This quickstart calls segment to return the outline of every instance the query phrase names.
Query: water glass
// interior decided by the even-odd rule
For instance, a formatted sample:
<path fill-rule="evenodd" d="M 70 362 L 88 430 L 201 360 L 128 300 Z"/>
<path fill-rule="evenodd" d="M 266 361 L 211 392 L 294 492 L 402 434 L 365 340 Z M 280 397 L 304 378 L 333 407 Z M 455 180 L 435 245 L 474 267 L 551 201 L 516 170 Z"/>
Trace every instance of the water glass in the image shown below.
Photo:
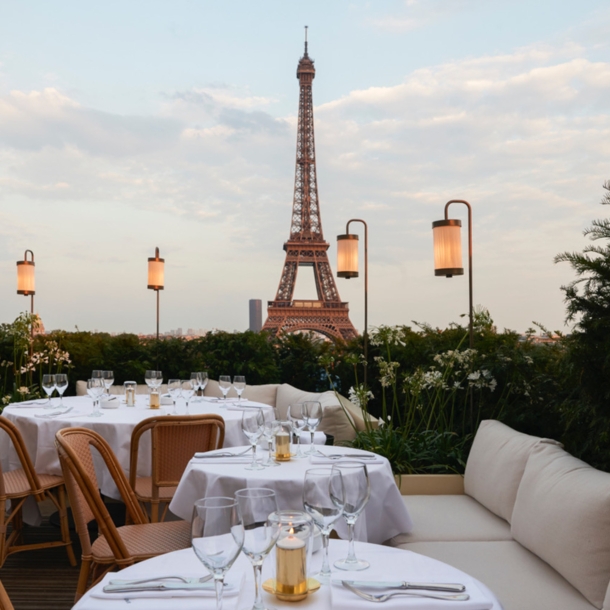
<path fill-rule="evenodd" d="M 52 404 L 51 397 L 56 388 L 55 375 L 51 374 L 45 374 L 42 378 L 42 387 L 46 394 L 48 399 L 46 405 L 45 403 L 45 408 L 52 408 Z"/>
<path fill-rule="evenodd" d="M 303 401 L 304 413 L 304 417 L 306 424 L 306 429 L 311 433 L 311 444 L 307 455 L 316 455 L 317 451 L 316 447 L 314 443 L 315 432 L 323 417 L 323 409 L 320 402 L 316 401 Z"/>
<path fill-rule="evenodd" d="M 193 386 L 195 395 L 197 395 L 198 392 L 201 388 L 201 381 L 202 383 L 201 373 L 197 372 L 194 372 L 190 374 L 190 376 L 191 382 Z M 192 401 L 197 402 L 200 400 L 196 398 Z"/>
<path fill-rule="evenodd" d="M 177 415 L 176 404 L 177 399 L 181 396 L 182 390 L 182 384 L 181 380 L 177 379 L 169 379 L 168 382 L 168 392 L 173 401 L 173 408 L 172 415 Z"/>
<path fill-rule="evenodd" d="M 246 387 L 246 381 L 245 376 L 234 376 L 233 381 L 233 385 L 238 395 L 238 403 L 241 399 L 241 396 Z"/>
<path fill-rule="evenodd" d="M 366 465 L 356 462 L 345 462 L 341 464 L 333 465 L 332 469 L 341 472 L 343 484 L 343 516 L 348 526 L 349 534 L 349 545 L 347 558 L 334 562 L 335 567 L 342 570 L 355 571 L 366 569 L 370 564 L 366 561 L 356 559 L 354 547 L 354 526 L 360 514 L 368 502 L 370 494 L 370 485 L 368 471 Z M 336 506 L 341 506 L 341 498 L 331 492 L 332 499 Z"/>
<path fill-rule="evenodd" d="M 114 375 L 113 371 L 104 370 L 106 371 L 102 371 L 102 377 L 104 385 L 106 396 L 111 396 L 109 391 L 114 382 Z"/>
<path fill-rule="evenodd" d="M 204 391 L 208 383 L 208 373 L 204 371 L 198 373 L 201 377 L 201 382 L 200 387 L 202 394 L 202 398 L 204 394 Z"/>
<path fill-rule="evenodd" d="M 261 587 L 261 574 L 264 560 L 271 550 L 276 542 L 280 532 L 280 523 L 276 512 L 278 508 L 274 490 L 263 488 L 249 488 L 236 491 L 235 496 L 245 532 L 242 550 L 252 563 L 254 571 L 255 587 L 255 600 L 252 610 L 267 610 L 262 600 Z"/>
<path fill-rule="evenodd" d="M 104 390 L 103 380 L 100 378 L 92 378 L 87 381 L 87 391 L 88 395 L 92 398 L 93 405 L 92 406 L 92 412 L 87 415 L 97 417 L 103 416 L 100 410 L 100 399 L 102 394 Z"/>
<path fill-rule="evenodd" d="M 191 380 L 183 380 L 181 384 L 181 393 L 185 400 L 186 404 L 186 414 L 188 414 L 189 402 L 193 395 L 195 391 Z"/>
<path fill-rule="evenodd" d="M 252 446 L 252 461 L 250 465 L 245 467 L 248 470 L 260 470 L 265 467 L 257 461 L 256 452 L 257 444 L 263 432 L 264 418 L 260 408 L 255 410 L 244 410 L 242 414 L 242 430 Z"/>
<path fill-rule="evenodd" d="M 223 497 L 210 497 L 195 501 L 191 526 L 191 542 L 193 550 L 198 558 L 214 577 L 216 597 L 216 610 L 222 610 L 222 598 L 225 574 L 230 568 L 241 551 L 244 541 L 244 527 L 238 509 L 237 501 L 233 498 Z"/>
<path fill-rule="evenodd" d="M 321 531 L 324 551 L 323 558 L 323 564 L 319 576 L 325 582 L 329 581 L 331 573 L 328 557 L 328 546 L 330 533 L 335 522 L 343 514 L 344 496 L 342 475 L 339 470 L 335 470 L 331 467 L 321 467 L 307 470 L 305 474 L 303 494 L 303 504 L 306 511 Z"/>
<path fill-rule="evenodd" d="M 66 374 L 61 373 L 57 373 L 55 376 L 55 387 L 57 390 L 60 397 L 60 401 L 59 406 L 63 406 L 63 395 L 66 390 L 68 386 L 68 378 Z"/>
<path fill-rule="evenodd" d="M 264 411 L 263 416 L 264 421 L 263 428 L 263 435 L 268 445 L 268 453 L 267 460 L 261 464 L 265 467 L 274 467 L 281 466 L 281 464 L 272 458 L 272 450 L 274 438 L 281 428 L 281 421 L 280 421 L 275 408 L 271 407 L 261 411 Z"/>
<path fill-rule="evenodd" d="M 287 412 L 287 416 L 292 425 L 294 431 L 296 431 L 297 445 L 297 450 L 295 458 L 304 458 L 305 456 L 302 451 L 300 441 L 300 434 L 306 426 L 304 407 L 302 403 L 298 403 L 289 405 Z"/>
<path fill-rule="evenodd" d="M 223 400 L 226 401 L 227 395 L 230 390 L 231 386 L 231 377 L 229 376 L 223 375 L 219 377 L 219 388 L 223 395 Z M 222 405 L 225 406 L 227 405 Z"/>

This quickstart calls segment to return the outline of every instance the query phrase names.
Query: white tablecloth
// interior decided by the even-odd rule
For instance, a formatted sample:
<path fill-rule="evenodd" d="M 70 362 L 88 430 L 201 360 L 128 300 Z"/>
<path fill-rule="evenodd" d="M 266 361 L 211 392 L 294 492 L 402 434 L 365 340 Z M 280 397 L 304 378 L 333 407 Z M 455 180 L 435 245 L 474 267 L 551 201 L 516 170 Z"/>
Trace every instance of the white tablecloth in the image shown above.
<path fill-rule="evenodd" d="M 366 559 L 372 564 L 369 569 L 358 572 L 345 572 L 333 569 L 332 579 L 357 579 L 370 580 L 382 574 L 384 579 L 414 580 L 463 583 L 473 592 L 489 598 L 491 610 L 502 610 L 502 606 L 495 597 L 484 585 L 457 569 L 433 559 L 404 550 L 363 543 L 356 543 L 356 555 Z M 130 597 L 129 593 L 119 600 L 107 600 L 102 598 L 101 586 L 97 585 L 91 590 L 74 606 L 73 610 L 183 610 L 215 610 L 215 598 L 174 597 L 170 600 Z M 135 579 L 166 575 L 201 576 L 208 572 L 198 560 L 190 548 L 150 559 L 126 568 L 112 578 Z M 355 596 L 348 596 L 335 585 L 326 584 L 299 603 L 282 602 L 271 594 L 262 593 L 266 604 L 277 609 L 298 607 L 319 610 L 344 609 L 345 599 L 356 608 L 360 600 Z M 240 581 L 241 575 L 245 574 L 245 581 L 239 596 L 225 597 L 224 610 L 235 610 L 252 607 L 254 597 L 253 570 L 248 560 L 242 553 L 229 572 L 232 580 Z M 447 602 L 442 605 L 430 606 L 429 600 L 400 597 L 381 605 L 385 608 L 408 608 L 420 610 L 442 608 L 448 610 L 464 607 L 467 602 Z M 347 555 L 347 542 L 330 540 L 330 563 Z M 263 580 L 273 576 L 269 557 L 263 567 Z M 321 552 L 313 555 L 312 572 L 318 570 L 321 560 Z M 369 607 L 375 607 L 373 603 L 363 602 Z"/>
<path fill-rule="evenodd" d="M 211 464 L 206 460 L 193 460 L 187 467 L 170 505 L 170 510 L 183 519 L 190 520 L 195 500 L 205 496 L 233 496 L 236 491 L 243 488 L 264 487 L 275 489 L 280 509 L 302 509 L 302 500 L 304 476 L 307 469 L 320 467 L 320 464 L 312 464 L 309 457 L 285 462 L 279 467 L 256 470 L 245 470 L 245 464 Z M 367 462 L 371 491 L 369 503 L 357 521 L 355 531 L 355 539 L 377 543 L 381 543 L 400 533 L 408 533 L 412 528 L 412 522 L 395 482 L 389 462 L 379 455 L 375 463 Z M 363 454 L 362 450 L 335 446 L 321 448 L 328 453 Z M 342 518 L 336 522 L 335 528 L 341 537 L 346 538 L 348 534 L 346 524 Z M 266 457 L 267 453 L 259 450 L 260 457 Z"/>
<path fill-rule="evenodd" d="M 138 394 L 135 407 L 127 407 L 120 396 L 110 404 L 119 404 L 117 409 L 101 409 L 102 417 L 91 417 L 92 401 L 87 397 L 64 397 L 64 404 L 73 408 L 69 413 L 52 419 L 39 418 L 34 415 L 50 413 L 50 409 L 16 405 L 6 407 L 2 414 L 19 428 L 37 472 L 47 474 L 62 474 L 55 445 L 55 434 L 60 429 L 68 427 L 85 427 L 100 433 L 110 445 L 125 472 L 129 477 L 130 443 L 132 431 L 139 422 L 147 418 L 172 412 L 173 406 L 166 406 L 153 410 L 148 408 L 148 396 Z M 241 428 L 242 410 L 230 410 L 222 407 L 216 402 L 205 400 L 201 402 L 190 402 L 189 414 L 217 413 L 225 419 L 225 434 L 224 447 L 242 446 L 248 442 Z M 140 440 L 138 476 L 150 476 L 151 462 L 150 434 L 146 433 Z M 7 470 L 19 468 L 19 461 L 5 434 L 0 434 L 0 454 L 3 468 Z M 110 476 L 104 468 L 98 468 L 100 488 L 105 495 L 117 498 L 118 493 Z M 185 414 L 185 402 L 179 399 L 176 412 Z M 250 405 L 268 406 L 258 403 L 245 402 Z M 58 405 L 58 399 L 54 399 L 54 405 Z"/>

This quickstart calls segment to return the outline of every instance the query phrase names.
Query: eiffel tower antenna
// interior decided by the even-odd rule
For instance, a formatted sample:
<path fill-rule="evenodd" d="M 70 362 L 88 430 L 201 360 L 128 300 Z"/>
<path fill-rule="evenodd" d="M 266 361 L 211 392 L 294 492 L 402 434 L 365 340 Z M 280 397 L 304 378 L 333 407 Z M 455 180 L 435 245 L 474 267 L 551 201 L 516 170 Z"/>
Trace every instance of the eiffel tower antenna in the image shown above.
<path fill-rule="evenodd" d="M 314 62 L 308 55 L 307 29 L 305 25 L 305 41 L 304 54 L 296 68 L 300 87 L 295 179 L 290 236 L 284 247 L 286 256 L 281 278 L 275 300 L 268 302 L 268 317 L 262 329 L 277 334 L 284 332 L 313 331 L 332 338 L 352 339 L 358 334 L 350 320 L 348 303 L 341 301 L 334 279 L 327 254 L 329 245 L 323 237 L 318 195 L 315 150 L 312 84 L 315 74 Z M 299 267 L 313 267 L 317 296 L 317 300 L 294 300 L 293 296 Z"/>

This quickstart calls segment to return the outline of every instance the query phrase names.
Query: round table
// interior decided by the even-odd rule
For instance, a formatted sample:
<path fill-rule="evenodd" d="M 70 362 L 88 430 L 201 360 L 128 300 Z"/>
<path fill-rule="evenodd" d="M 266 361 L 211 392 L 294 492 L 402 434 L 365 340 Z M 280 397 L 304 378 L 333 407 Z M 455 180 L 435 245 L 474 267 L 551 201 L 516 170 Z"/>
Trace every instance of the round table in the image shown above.
<path fill-rule="evenodd" d="M 137 395 L 135 407 L 127 407 L 120 395 L 109 404 L 117 404 L 118 408 L 101 409 L 102 417 L 92 417 L 92 400 L 87 397 L 69 397 L 62 399 L 65 407 L 73 407 L 70 412 L 51 419 L 36 417 L 52 411 L 41 406 L 21 403 L 8 405 L 1 414 L 14 423 L 21 432 L 36 471 L 45 474 L 61 475 L 61 469 L 55 445 L 55 435 L 58 430 L 68 427 L 84 427 L 96 431 L 108 442 L 125 472 L 129 476 L 130 444 L 132 431 L 139 422 L 152 416 L 170 414 L 173 406 L 163 406 L 159 409 L 148 409 L 148 395 Z M 225 434 L 224 447 L 241 446 L 248 442 L 241 428 L 243 410 L 230 403 L 228 407 L 221 406 L 217 400 L 205 398 L 201 402 L 190 401 L 189 414 L 213 413 L 221 415 L 225 422 Z M 150 433 L 145 433 L 140 442 L 138 476 L 149 476 L 151 471 Z M 6 435 L 0 435 L 0 453 L 5 471 L 20 467 L 17 456 Z M 98 468 L 101 493 L 118 499 L 118 493 L 112 480 L 105 468 Z M 268 405 L 243 401 L 244 406 L 249 405 L 254 417 L 256 407 L 268 409 Z M 177 407 L 178 415 L 186 412 L 184 400 L 179 400 Z M 53 399 L 54 406 L 57 411 L 58 399 Z"/>
<path fill-rule="evenodd" d="M 291 459 L 279 466 L 262 470 L 246 470 L 244 460 L 239 463 L 231 462 L 235 458 L 221 459 L 215 464 L 211 458 L 191 460 L 181 479 L 170 506 L 171 512 L 186 520 L 190 520 L 194 503 L 197 499 L 207 496 L 233 496 L 237 490 L 249 487 L 267 487 L 275 490 L 280 510 L 302 506 L 303 485 L 306 470 L 341 462 L 320 459 L 314 458 Z M 375 457 L 374 461 L 362 460 L 368 467 L 371 492 L 369 502 L 356 523 L 355 539 L 377 543 L 381 543 L 400 533 L 408 533 L 412 528 L 412 522 L 397 486 L 388 459 L 372 454 L 367 454 Z M 319 448 L 318 452 L 329 454 L 360 455 L 368 453 L 358 449 L 332 446 Z M 336 521 L 336 532 L 344 539 L 348 534 L 344 519 Z M 266 458 L 268 452 L 259 450 L 260 456 Z"/>
<path fill-rule="evenodd" d="M 309 608 L 317 610 L 354 610 L 358 608 L 373 608 L 375 604 L 362 600 L 340 586 L 340 579 L 379 580 L 408 580 L 424 582 L 451 582 L 464 584 L 472 599 L 466 602 L 443 602 L 442 608 L 448 610 L 453 604 L 463 610 L 502 610 L 502 606 L 489 589 L 475 579 L 455 568 L 434 559 L 405 550 L 365 543 L 356 542 L 356 555 L 367 559 L 371 565 L 369 569 L 358 572 L 343 572 L 333 568 L 332 584 L 323 584 L 317 592 L 311 594 L 303 601 L 295 603 L 279 601 L 274 595 L 263 593 L 266 606 L 274 608 Z M 110 599 L 102 591 L 104 584 L 111 579 L 137 579 L 168 575 L 175 575 L 199 577 L 208 573 L 190 548 L 153 558 L 106 576 L 105 580 L 88 591 L 72 610 L 174 610 L 215 610 L 215 599 L 212 593 L 205 597 L 162 597 L 158 594 L 143 599 L 132 593 L 122 593 L 119 599 Z M 249 560 L 241 553 L 227 576 L 227 582 L 233 583 L 233 595 L 224 595 L 224 610 L 239 610 L 252 608 L 254 597 L 253 571 Z M 387 610 L 404 609 L 422 610 L 432 608 L 439 608 L 438 602 L 421 598 L 397 597 L 381 605 Z M 347 555 L 347 542 L 338 540 L 331 540 L 329 550 L 331 563 Z M 266 558 L 263 568 L 263 580 L 272 577 L 273 556 Z M 313 554 L 310 573 L 317 571 L 321 560 L 321 552 Z"/>

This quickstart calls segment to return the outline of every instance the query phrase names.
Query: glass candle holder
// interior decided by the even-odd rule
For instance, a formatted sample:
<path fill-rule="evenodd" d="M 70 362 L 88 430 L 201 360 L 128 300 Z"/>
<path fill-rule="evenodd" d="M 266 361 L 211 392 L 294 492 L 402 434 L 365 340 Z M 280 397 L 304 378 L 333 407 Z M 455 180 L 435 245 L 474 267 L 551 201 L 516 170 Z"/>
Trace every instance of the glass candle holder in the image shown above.
<path fill-rule="evenodd" d="M 289 461 L 291 457 L 290 427 L 289 423 L 282 422 L 281 429 L 275 434 L 275 459 L 278 461 Z"/>
<path fill-rule="evenodd" d="M 157 389 L 151 389 L 150 396 L 150 401 L 149 405 L 151 409 L 159 409 L 160 407 L 160 395 Z"/>
<path fill-rule="evenodd" d="M 295 602 L 305 599 L 308 594 L 308 559 L 311 549 L 311 543 L 314 526 L 312 518 L 306 513 L 302 511 L 276 511 L 280 524 L 280 532 L 275 548 L 275 573 L 274 588 L 276 597 L 284 601 Z"/>
<path fill-rule="evenodd" d="M 125 399 L 126 405 L 131 407 L 135 406 L 136 394 L 137 383 L 134 381 L 127 381 L 124 383 L 124 387 Z"/>

